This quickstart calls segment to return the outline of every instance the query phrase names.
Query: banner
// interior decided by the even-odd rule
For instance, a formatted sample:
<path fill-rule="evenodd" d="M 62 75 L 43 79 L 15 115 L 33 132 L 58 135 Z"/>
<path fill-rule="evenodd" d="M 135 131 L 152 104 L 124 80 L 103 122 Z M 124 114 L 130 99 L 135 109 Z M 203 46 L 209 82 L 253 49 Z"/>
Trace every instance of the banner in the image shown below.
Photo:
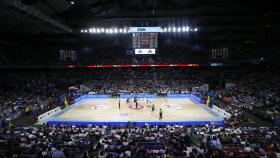
<path fill-rule="evenodd" d="M 135 54 L 155 54 L 155 49 L 135 49 Z"/>
<path fill-rule="evenodd" d="M 129 27 L 128 32 L 129 33 L 145 32 L 152 32 L 153 33 L 158 32 L 162 32 L 161 27 Z"/>
<path fill-rule="evenodd" d="M 63 61 L 67 60 L 72 61 L 78 60 L 77 59 L 77 55 L 75 50 L 59 50 L 60 56 L 60 60 Z"/>
<path fill-rule="evenodd" d="M 55 108 L 42 114 L 38 116 L 38 119 L 39 121 L 51 116 L 52 115 L 62 110 L 60 109 L 62 108 L 58 107 L 56 108 Z"/>

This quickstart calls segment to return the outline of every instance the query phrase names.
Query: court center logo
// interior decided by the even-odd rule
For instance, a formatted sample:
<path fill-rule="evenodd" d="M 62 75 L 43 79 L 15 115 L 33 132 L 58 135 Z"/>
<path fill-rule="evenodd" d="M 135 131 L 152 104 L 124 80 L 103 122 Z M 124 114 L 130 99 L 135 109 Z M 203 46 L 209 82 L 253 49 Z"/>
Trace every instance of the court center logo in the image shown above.
<path fill-rule="evenodd" d="M 171 104 L 169 104 L 165 106 L 167 109 L 176 109 L 177 110 L 182 108 L 181 105 Z"/>
<path fill-rule="evenodd" d="M 138 105 L 136 109 L 136 105 L 130 105 L 129 107 L 130 109 L 134 109 L 139 110 L 144 108 L 144 106 L 142 105 Z"/>
<path fill-rule="evenodd" d="M 108 105 L 104 105 L 100 104 L 98 105 L 93 105 L 92 108 L 94 110 L 104 110 L 109 108 L 109 106 Z"/>

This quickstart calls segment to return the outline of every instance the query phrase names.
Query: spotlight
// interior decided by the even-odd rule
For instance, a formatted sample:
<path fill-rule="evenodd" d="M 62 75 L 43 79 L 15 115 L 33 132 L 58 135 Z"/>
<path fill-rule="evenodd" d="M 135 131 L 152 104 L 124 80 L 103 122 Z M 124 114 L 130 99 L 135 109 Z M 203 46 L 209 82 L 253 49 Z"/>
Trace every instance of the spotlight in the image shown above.
<path fill-rule="evenodd" d="M 93 27 L 92 32 L 95 33 L 96 31 L 95 27 L 94 29 Z"/>
<path fill-rule="evenodd" d="M 167 32 L 167 28 L 164 28 L 164 32 Z"/>
<path fill-rule="evenodd" d="M 100 29 L 98 27 L 97 29 L 97 33 L 100 33 Z"/>
<path fill-rule="evenodd" d="M 114 33 L 118 33 L 118 29 L 116 27 L 114 30 Z"/>
<path fill-rule="evenodd" d="M 173 32 L 176 32 L 176 27 L 173 27 Z"/>
<path fill-rule="evenodd" d="M 122 31 L 125 33 L 127 33 L 127 29 L 126 28 Z"/>
<path fill-rule="evenodd" d="M 198 30 L 198 28 L 195 28 L 194 31 L 197 32 Z"/>
<path fill-rule="evenodd" d="M 101 28 L 101 32 L 104 33 L 104 28 Z"/>
<path fill-rule="evenodd" d="M 119 32 L 122 33 L 123 31 L 123 29 L 119 29 Z"/>
<path fill-rule="evenodd" d="M 109 33 L 113 33 L 113 29 L 111 29 L 110 28 Z"/>
<path fill-rule="evenodd" d="M 187 26 L 186 29 L 187 33 L 188 32 L 190 28 Z"/>
<path fill-rule="evenodd" d="M 81 33 L 85 32 L 83 31 L 85 30 L 81 30 Z"/>
<path fill-rule="evenodd" d="M 169 26 L 168 31 L 169 32 L 171 32 L 171 28 Z"/>
<path fill-rule="evenodd" d="M 177 29 L 178 32 L 181 32 L 181 28 L 179 26 Z"/>
<path fill-rule="evenodd" d="M 74 1 L 70 1 L 70 4 L 73 5 L 76 3 Z"/>
<path fill-rule="evenodd" d="M 87 33 L 89 31 L 85 30 L 83 31 Z"/>
<path fill-rule="evenodd" d="M 92 29 L 89 29 L 89 32 L 92 33 Z"/>
<path fill-rule="evenodd" d="M 109 29 L 105 29 L 107 30 L 104 32 L 109 33 Z"/>

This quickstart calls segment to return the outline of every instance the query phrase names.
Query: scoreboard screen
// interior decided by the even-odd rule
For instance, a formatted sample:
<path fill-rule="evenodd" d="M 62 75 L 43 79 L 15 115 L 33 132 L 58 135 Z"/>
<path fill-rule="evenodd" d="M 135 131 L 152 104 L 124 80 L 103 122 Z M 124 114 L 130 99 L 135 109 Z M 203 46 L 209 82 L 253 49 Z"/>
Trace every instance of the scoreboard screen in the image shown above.
<path fill-rule="evenodd" d="M 158 33 L 144 32 L 140 32 L 138 33 L 133 33 L 132 36 L 132 48 L 137 49 L 154 49 L 158 48 Z"/>

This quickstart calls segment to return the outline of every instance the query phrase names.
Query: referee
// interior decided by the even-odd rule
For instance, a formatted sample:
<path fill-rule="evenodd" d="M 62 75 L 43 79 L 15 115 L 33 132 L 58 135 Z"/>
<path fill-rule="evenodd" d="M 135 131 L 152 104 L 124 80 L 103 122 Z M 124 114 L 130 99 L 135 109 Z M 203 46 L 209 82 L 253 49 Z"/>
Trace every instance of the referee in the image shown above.
<path fill-rule="evenodd" d="M 163 113 L 161 108 L 159 114 L 159 119 L 161 120 L 163 117 Z"/>
<path fill-rule="evenodd" d="M 119 108 L 120 110 L 121 103 L 119 98 Z"/>

